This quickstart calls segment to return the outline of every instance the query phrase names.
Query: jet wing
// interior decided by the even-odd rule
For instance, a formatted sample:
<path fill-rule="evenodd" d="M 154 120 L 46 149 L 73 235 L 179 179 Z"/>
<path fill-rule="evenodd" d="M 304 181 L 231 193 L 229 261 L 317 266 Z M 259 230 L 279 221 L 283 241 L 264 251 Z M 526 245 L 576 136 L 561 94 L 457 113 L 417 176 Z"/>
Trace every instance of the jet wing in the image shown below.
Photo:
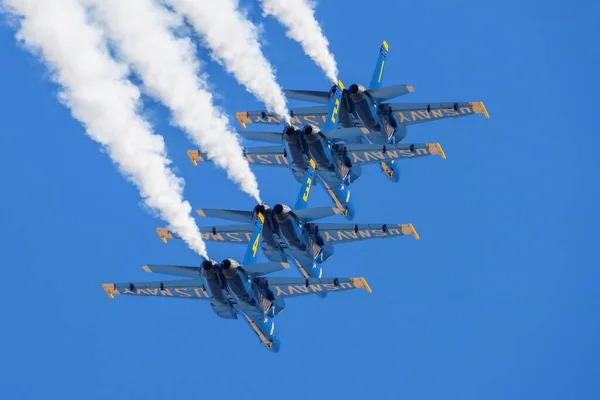
<path fill-rule="evenodd" d="M 353 163 L 363 164 L 373 164 L 388 160 L 393 160 L 406 159 L 418 157 L 434 155 L 439 154 L 443 159 L 447 159 L 439 143 L 434 144 L 388 144 L 384 145 L 364 144 L 352 144 L 342 145 L 341 152 L 347 154 Z"/>
<path fill-rule="evenodd" d="M 243 130 L 238 132 L 239 135 L 245 139 L 254 141 L 258 141 L 277 144 L 281 144 L 283 139 L 282 138 L 282 133 L 263 131 L 251 131 Z"/>
<path fill-rule="evenodd" d="M 371 239 L 378 239 L 392 237 L 396 237 L 408 235 L 413 235 L 418 241 L 419 237 L 412 224 L 352 224 L 338 223 L 324 224 L 311 224 L 310 229 L 316 230 L 326 243 L 336 244 Z"/>
<path fill-rule="evenodd" d="M 312 102 L 323 104 L 329 104 L 329 91 L 321 91 L 299 90 L 283 90 L 287 98 L 303 101 Z"/>
<path fill-rule="evenodd" d="M 362 288 L 366 289 L 371 294 L 371 290 L 365 279 L 361 277 L 357 278 L 298 278 L 276 277 L 270 277 L 268 278 L 258 278 L 258 285 L 262 287 L 266 287 L 271 290 L 275 297 L 281 297 L 281 298 L 302 296 L 315 294 L 322 295 L 326 292 L 343 291 Z"/>
<path fill-rule="evenodd" d="M 288 163 L 286 153 L 283 146 L 262 146 L 258 147 L 248 148 L 244 149 L 244 155 L 246 159 L 250 164 L 271 166 L 288 167 Z M 199 150 L 187 150 L 188 157 L 189 157 L 194 165 L 197 166 L 199 162 L 211 161 L 206 153 Z"/>
<path fill-rule="evenodd" d="M 487 119 L 489 116 L 483 102 L 447 102 L 445 103 L 384 103 L 385 110 L 390 107 L 398 124 L 409 125 L 449 118 L 454 118 L 478 114 L 483 114 Z"/>
<path fill-rule="evenodd" d="M 212 241 L 232 243 L 245 244 L 249 243 L 253 230 L 253 224 L 242 224 L 238 225 L 229 225 L 209 227 L 199 227 L 203 240 L 208 241 Z M 179 239 L 181 238 L 166 228 L 156 228 L 157 233 L 163 242 L 166 243 L 168 239 Z"/>
<path fill-rule="evenodd" d="M 148 296 L 177 298 L 200 299 L 207 300 L 212 298 L 205 289 L 203 279 L 186 279 L 184 280 L 161 281 L 153 282 L 134 282 L 102 284 L 103 288 L 109 297 L 113 300 L 115 295 L 127 295 Z"/>
<path fill-rule="evenodd" d="M 316 106 L 296 108 L 290 110 L 291 119 L 291 123 L 298 126 L 301 126 L 309 124 L 317 126 L 322 126 L 324 122 L 329 109 L 328 105 L 321 106 Z M 236 117 L 243 128 L 246 128 L 246 125 L 251 123 L 273 125 L 279 125 L 284 123 L 282 118 L 266 110 L 260 110 L 258 111 L 254 111 L 236 112 Z M 328 104 L 327 100 L 324 104 Z"/>

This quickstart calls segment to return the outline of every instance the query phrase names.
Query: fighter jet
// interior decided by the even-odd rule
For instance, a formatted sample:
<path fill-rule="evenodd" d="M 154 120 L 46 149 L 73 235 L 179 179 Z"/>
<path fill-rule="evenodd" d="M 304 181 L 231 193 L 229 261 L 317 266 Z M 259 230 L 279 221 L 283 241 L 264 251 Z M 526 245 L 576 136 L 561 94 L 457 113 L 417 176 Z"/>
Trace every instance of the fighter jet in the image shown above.
<path fill-rule="evenodd" d="M 278 142 L 284 141 L 284 146 L 255 147 L 244 149 L 246 159 L 252 164 L 289 167 L 296 179 L 300 182 L 309 167 L 309 160 L 314 160 L 317 168 L 317 176 L 338 209 L 345 218 L 352 220 L 354 216 L 354 209 L 350 196 L 349 185 L 358 179 L 362 173 L 362 165 L 382 163 L 389 174 L 394 174 L 395 179 L 399 179 L 399 171 L 395 166 L 395 160 L 439 154 L 445 160 L 445 154 L 439 144 L 399 144 L 391 142 L 386 144 L 358 144 L 346 143 L 347 138 L 367 137 L 372 136 L 366 128 L 348 128 L 338 129 L 340 105 L 344 91 L 343 83 L 339 82 L 330 99 L 329 110 L 322 130 L 315 125 L 307 125 L 301 131 L 296 127 L 291 125 L 285 128 L 283 135 L 272 132 L 259 132 L 259 140 Z M 187 154 L 195 165 L 200 161 L 210 160 L 206 153 L 196 150 L 188 150 Z M 249 137 L 247 132 L 242 135 Z"/>
<path fill-rule="evenodd" d="M 294 209 L 282 203 L 271 208 L 266 204 L 257 205 L 253 211 L 212 209 L 200 209 L 196 212 L 203 217 L 211 217 L 240 222 L 244 224 L 206 227 L 200 227 L 204 240 L 222 242 L 244 244 L 251 243 L 253 223 L 260 215 L 265 215 L 265 222 L 261 240 L 261 247 L 266 257 L 273 262 L 294 263 L 304 278 L 321 278 L 323 274 L 322 264 L 334 255 L 334 245 L 362 240 L 412 235 L 419 240 L 418 234 L 412 224 L 383 223 L 379 224 L 314 223 L 317 220 L 331 216 L 341 212 L 335 207 L 306 208 L 315 171 L 315 162 L 311 159 L 308 164 L 308 170 L 298 196 Z M 166 228 L 157 228 L 157 232 L 163 242 L 178 237 Z"/>
<path fill-rule="evenodd" d="M 263 276 L 289 267 L 288 263 L 272 262 L 255 264 L 258 244 L 263 225 L 264 215 L 259 213 L 255 223 L 243 264 L 229 258 L 219 263 L 213 260 L 204 260 L 200 267 L 167 265 L 148 265 L 143 267 L 144 271 L 183 277 L 188 279 L 145 282 L 102 283 L 103 288 L 112 300 L 117 295 L 151 296 L 158 297 L 206 300 L 219 317 L 229 319 L 236 319 L 240 317 L 247 322 L 263 344 L 272 352 L 278 352 L 280 348 L 280 340 L 275 328 L 274 319 L 285 307 L 285 298 L 364 288 L 371 294 L 371 290 L 364 278 L 302 278 L 266 277 Z"/>

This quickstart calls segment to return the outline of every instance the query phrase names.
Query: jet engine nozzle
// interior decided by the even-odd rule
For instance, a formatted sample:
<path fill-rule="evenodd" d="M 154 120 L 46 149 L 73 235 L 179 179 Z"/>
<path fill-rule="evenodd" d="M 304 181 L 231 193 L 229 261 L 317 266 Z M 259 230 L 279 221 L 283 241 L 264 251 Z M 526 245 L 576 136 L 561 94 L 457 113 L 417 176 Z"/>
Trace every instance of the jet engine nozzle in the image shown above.
<path fill-rule="evenodd" d="M 356 84 L 352 84 L 349 89 L 350 95 L 351 100 L 356 103 L 362 100 L 365 94 L 366 88 L 361 85 Z"/>
<path fill-rule="evenodd" d="M 215 276 L 218 270 L 218 263 L 217 263 L 213 260 L 206 260 L 202 262 L 201 267 L 201 274 L 207 278 L 211 278 Z"/>
<path fill-rule="evenodd" d="M 239 264 L 236 260 L 228 258 L 228 259 L 223 260 L 221 263 L 222 271 L 226 278 L 231 278 L 237 274 L 237 269 L 239 265 Z"/>
<path fill-rule="evenodd" d="M 262 213 L 264 216 L 269 208 L 265 203 L 255 206 L 254 211 L 255 214 Z"/>
<path fill-rule="evenodd" d="M 291 209 L 287 205 L 277 204 L 273 209 L 274 215 L 275 213 L 275 218 L 277 222 L 281 222 L 285 221 L 288 217 L 290 213 Z"/>
<path fill-rule="evenodd" d="M 306 125 L 303 129 L 303 133 L 305 138 L 308 143 L 314 143 L 319 137 L 318 135 L 320 131 L 318 127 L 311 125 Z"/>

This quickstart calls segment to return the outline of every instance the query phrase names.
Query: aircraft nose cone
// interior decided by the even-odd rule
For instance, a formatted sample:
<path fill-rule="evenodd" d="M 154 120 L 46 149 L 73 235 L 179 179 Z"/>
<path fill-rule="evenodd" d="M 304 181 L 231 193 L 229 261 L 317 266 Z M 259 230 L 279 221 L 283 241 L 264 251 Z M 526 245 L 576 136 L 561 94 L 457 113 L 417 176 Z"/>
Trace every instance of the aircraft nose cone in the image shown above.
<path fill-rule="evenodd" d="M 349 89 L 350 93 L 352 94 L 356 94 L 359 90 L 359 86 L 356 84 L 352 84 Z"/>

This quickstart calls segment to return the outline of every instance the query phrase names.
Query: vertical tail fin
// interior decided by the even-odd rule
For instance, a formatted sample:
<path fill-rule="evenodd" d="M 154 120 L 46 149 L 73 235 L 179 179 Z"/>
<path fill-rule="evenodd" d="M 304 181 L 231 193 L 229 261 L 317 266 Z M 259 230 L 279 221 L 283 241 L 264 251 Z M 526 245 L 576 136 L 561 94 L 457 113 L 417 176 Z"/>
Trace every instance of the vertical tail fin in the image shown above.
<path fill-rule="evenodd" d="M 257 212 L 257 215 L 254 226 L 254 229 L 250 238 L 249 244 L 245 254 L 243 264 L 246 265 L 252 264 L 256 262 L 256 258 L 261 236 L 264 223 L 264 216 L 261 212 Z"/>
<path fill-rule="evenodd" d="M 326 120 L 322 128 L 323 131 L 332 131 L 336 130 L 338 125 L 339 119 L 339 110 L 341 106 L 341 102 L 344 86 L 340 80 L 335 87 L 335 92 L 331 98 L 329 102 L 329 108 Z"/>
<path fill-rule="evenodd" d="M 369 89 L 374 89 L 382 87 L 383 78 L 383 74 L 384 66 L 387 55 L 388 49 L 388 43 L 384 40 L 381 46 L 379 55 L 372 77 Z"/>
<path fill-rule="evenodd" d="M 314 181 L 315 168 L 316 166 L 315 161 L 311 158 L 308 165 L 308 169 L 305 176 L 304 181 L 299 192 L 295 205 L 294 210 L 299 210 L 306 209 L 309 196 L 312 185 Z"/>

